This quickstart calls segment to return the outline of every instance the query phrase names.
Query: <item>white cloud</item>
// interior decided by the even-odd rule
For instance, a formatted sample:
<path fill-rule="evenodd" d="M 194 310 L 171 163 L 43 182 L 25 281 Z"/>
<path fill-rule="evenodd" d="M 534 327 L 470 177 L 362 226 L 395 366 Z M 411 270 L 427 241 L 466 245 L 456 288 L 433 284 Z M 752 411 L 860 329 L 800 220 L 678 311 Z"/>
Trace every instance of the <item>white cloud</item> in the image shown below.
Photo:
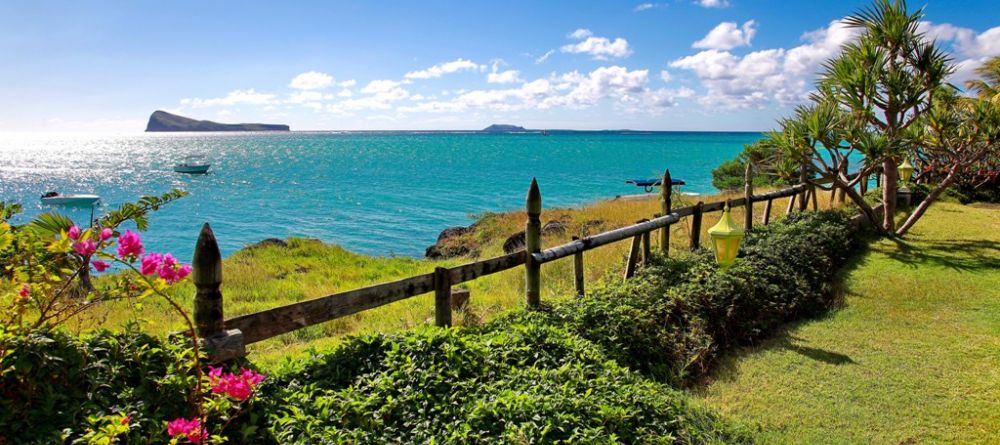
<path fill-rule="evenodd" d="M 302 90 L 312 90 L 325 88 L 329 86 L 333 83 L 334 79 L 331 75 L 315 71 L 308 71 L 295 76 L 290 82 L 289 87 Z"/>
<path fill-rule="evenodd" d="M 357 80 L 351 79 L 349 80 L 342 81 L 337 84 L 340 87 L 345 88 L 349 88 L 354 86 L 357 84 Z"/>
<path fill-rule="evenodd" d="M 749 20 L 739 27 L 736 22 L 722 22 L 710 31 L 704 38 L 693 43 L 692 48 L 709 49 L 716 49 L 727 50 L 742 46 L 749 46 L 756 32 L 756 24 L 754 20 Z"/>
<path fill-rule="evenodd" d="M 613 41 L 605 37 L 595 37 L 588 29 L 579 29 L 568 35 L 569 38 L 578 39 L 584 39 L 577 43 L 564 45 L 559 49 L 565 53 L 581 53 L 588 54 L 599 60 L 606 60 L 610 57 L 617 58 L 628 57 L 632 52 L 626 39 L 620 37 L 613 40 Z"/>
<path fill-rule="evenodd" d="M 423 79 L 438 78 L 444 75 L 465 70 L 478 70 L 481 66 L 469 60 L 459 58 L 453 61 L 435 65 L 424 70 L 414 71 L 406 73 L 404 77 L 407 79 Z"/>
<path fill-rule="evenodd" d="M 661 70 L 660 74 L 660 78 L 665 82 L 670 82 L 672 78 L 671 74 L 669 71 L 665 70 Z"/>
<path fill-rule="evenodd" d="M 181 105 L 188 106 L 195 108 L 201 108 L 218 106 L 243 105 L 264 105 L 276 103 L 276 94 L 259 93 L 252 89 L 246 90 L 236 90 L 229 92 L 226 96 L 219 98 L 201 99 L 203 98 L 185 98 L 180 101 Z"/>
<path fill-rule="evenodd" d="M 502 61 L 497 61 L 492 64 L 491 71 L 487 76 L 487 82 L 501 84 L 521 82 L 520 73 L 518 70 L 511 70 L 499 71 L 499 67 Z"/>
<path fill-rule="evenodd" d="M 654 3 L 643 3 L 634 7 L 632 11 L 637 12 L 645 11 L 651 9 L 656 8 L 658 5 Z"/>
<path fill-rule="evenodd" d="M 317 102 L 334 98 L 334 94 L 324 93 L 317 91 L 311 91 L 305 90 L 292 93 L 287 101 L 288 103 L 297 104 L 303 104 L 313 102 Z"/>
<path fill-rule="evenodd" d="M 707 8 L 725 8 L 731 5 L 728 0 L 697 0 L 696 3 L 701 6 Z"/>
<path fill-rule="evenodd" d="M 541 56 L 534 61 L 539 64 L 544 62 L 552 56 L 556 51 L 554 50 L 549 50 Z"/>
<path fill-rule="evenodd" d="M 373 80 L 364 87 L 362 88 L 361 92 L 367 94 L 374 94 L 387 92 L 397 88 L 401 83 L 397 81 L 387 80 Z"/>
<path fill-rule="evenodd" d="M 974 70 L 992 57 L 1000 56 L 1000 26 L 989 29 L 981 33 L 977 33 L 972 29 L 960 27 L 947 23 L 935 24 L 930 22 L 920 22 L 918 30 L 926 34 L 927 38 L 951 46 L 956 56 L 955 66 L 956 70 L 948 80 L 960 86 L 967 80 L 977 77 Z"/>
<path fill-rule="evenodd" d="M 737 56 L 722 49 L 710 49 L 672 61 L 670 67 L 693 71 L 705 89 L 705 94 L 698 99 L 702 105 L 714 109 L 735 109 L 764 106 L 770 103 L 789 104 L 799 103 L 807 99 L 816 73 L 824 61 L 839 54 L 841 46 L 858 35 L 858 31 L 843 25 L 838 19 L 824 28 L 803 34 L 804 44 L 787 50 L 780 48 L 752 52 L 743 56 Z"/>
<path fill-rule="evenodd" d="M 342 90 L 336 95 L 339 97 L 349 97 L 353 96 L 353 94 L 352 90 L 346 88 Z"/>

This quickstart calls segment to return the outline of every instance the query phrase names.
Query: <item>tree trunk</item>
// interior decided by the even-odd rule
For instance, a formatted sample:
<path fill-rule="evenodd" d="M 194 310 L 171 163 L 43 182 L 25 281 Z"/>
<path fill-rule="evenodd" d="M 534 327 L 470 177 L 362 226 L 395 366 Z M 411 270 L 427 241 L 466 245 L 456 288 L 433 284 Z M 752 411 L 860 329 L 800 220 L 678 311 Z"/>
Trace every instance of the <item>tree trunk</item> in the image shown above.
<path fill-rule="evenodd" d="M 896 208 L 898 182 L 897 179 L 898 174 L 897 169 L 897 165 L 895 160 L 888 159 L 883 162 L 883 170 L 884 178 L 882 190 L 883 194 L 884 216 L 882 225 L 883 229 L 886 233 L 891 233 L 895 231 L 895 227 L 894 216 Z"/>
<path fill-rule="evenodd" d="M 859 207 L 870 223 L 872 227 L 879 228 L 880 226 L 873 208 L 864 200 L 864 197 L 851 187 L 841 187 L 841 192 L 844 193 Z M 832 186 L 837 187 L 836 183 Z"/>
<path fill-rule="evenodd" d="M 954 168 L 945 179 L 927 195 L 896 232 L 896 236 L 904 236 L 908 231 L 922 216 L 930 206 L 939 196 L 945 189 L 953 183 L 956 176 Z"/>

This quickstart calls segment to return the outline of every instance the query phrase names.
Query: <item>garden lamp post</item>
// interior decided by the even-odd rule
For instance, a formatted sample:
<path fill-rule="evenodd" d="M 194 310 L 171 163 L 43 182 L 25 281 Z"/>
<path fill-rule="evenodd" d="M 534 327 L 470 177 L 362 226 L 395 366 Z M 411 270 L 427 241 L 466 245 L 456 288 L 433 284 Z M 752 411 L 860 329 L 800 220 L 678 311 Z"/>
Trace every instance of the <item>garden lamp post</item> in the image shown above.
<path fill-rule="evenodd" d="M 718 263 L 723 270 L 727 269 L 734 263 L 739 251 L 739 247 L 744 236 L 744 230 L 735 223 L 731 216 L 729 202 L 727 201 L 723 210 L 723 214 L 718 223 L 707 231 L 713 243 L 716 259 Z"/>
<path fill-rule="evenodd" d="M 897 196 L 902 205 L 907 207 L 911 205 L 911 201 L 912 193 L 907 186 L 912 178 L 914 173 L 915 169 L 908 159 L 904 158 L 903 162 L 898 167 L 898 172 L 900 180 L 903 184 L 898 190 Z"/>

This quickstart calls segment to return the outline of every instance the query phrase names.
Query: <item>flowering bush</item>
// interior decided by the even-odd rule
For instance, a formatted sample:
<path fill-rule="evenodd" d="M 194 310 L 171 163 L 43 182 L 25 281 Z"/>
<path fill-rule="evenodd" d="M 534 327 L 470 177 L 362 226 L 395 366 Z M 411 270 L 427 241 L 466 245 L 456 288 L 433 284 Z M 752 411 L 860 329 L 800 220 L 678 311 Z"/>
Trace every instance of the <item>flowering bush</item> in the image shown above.
<path fill-rule="evenodd" d="M 169 287 L 189 277 L 193 267 L 182 263 L 169 253 L 146 253 L 139 231 L 146 229 L 148 213 L 186 194 L 180 190 L 157 197 L 144 197 L 136 204 L 127 204 L 93 222 L 91 228 L 82 228 L 59 214 L 44 214 L 24 226 L 12 226 L 8 221 L 22 209 L 17 205 L 0 203 L 0 301 L 8 309 L 0 315 L 0 393 L 4 394 L 2 405 L 9 414 L 0 416 L 0 443 L 14 442 L 35 429 L 32 423 L 59 421 L 58 411 L 75 408 L 93 413 L 95 408 L 46 405 L 79 401 L 94 402 L 101 393 L 110 404 L 128 399 L 141 404 L 160 398 L 154 387 L 186 391 L 183 410 L 194 417 L 177 417 L 153 429 L 165 432 L 171 443 L 222 443 L 225 438 L 209 435 L 210 417 L 223 430 L 255 392 L 265 376 L 244 368 L 237 374 L 223 373 L 221 368 L 212 368 L 208 375 L 203 375 L 198 337 L 189 315 L 168 293 Z M 49 341 L 60 324 L 96 304 L 117 300 L 139 301 L 153 296 L 164 299 L 179 313 L 187 325 L 190 343 L 185 347 L 162 345 L 151 352 L 168 350 L 175 363 L 170 365 L 162 361 L 153 375 L 142 375 L 136 383 L 146 397 L 134 400 L 128 389 L 119 394 L 104 394 L 101 389 L 115 384 L 100 377 L 122 374 L 113 369 L 88 375 L 87 370 L 120 364 L 113 361 L 94 363 L 87 359 L 89 351 L 73 350 L 71 340 L 55 354 L 38 353 L 54 342 Z M 98 414 L 87 415 L 85 432 L 62 431 L 62 437 L 76 443 L 116 444 L 120 437 L 133 437 L 132 422 L 144 423 L 148 432 L 150 418 L 135 419 L 119 407 L 108 406 Z M 115 269 L 95 287 L 90 273 L 101 273 Z M 74 383 L 96 385 L 81 392 L 69 391 Z M 23 409 L 39 399 L 48 410 Z M 126 222 L 134 223 L 138 231 L 119 229 Z M 167 402 L 165 411 L 177 413 L 180 408 Z M 142 442 L 161 442 L 144 436 Z M 76 361 L 79 366 L 62 366 Z"/>

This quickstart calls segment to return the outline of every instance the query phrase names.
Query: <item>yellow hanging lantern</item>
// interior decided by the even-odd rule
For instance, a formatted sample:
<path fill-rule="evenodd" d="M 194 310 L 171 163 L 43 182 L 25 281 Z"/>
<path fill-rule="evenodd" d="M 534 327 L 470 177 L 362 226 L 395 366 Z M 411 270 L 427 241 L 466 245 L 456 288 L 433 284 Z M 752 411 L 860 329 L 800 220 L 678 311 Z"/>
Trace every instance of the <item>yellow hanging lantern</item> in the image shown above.
<path fill-rule="evenodd" d="M 744 235 L 744 230 L 734 222 L 731 216 L 729 203 L 727 202 L 723 210 L 723 214 L 718 223 L 707 231 L 713 243 L 716 259 L 721 268 L 725 270 L 733 264 L 739 252 L 739 248 Z"/>
<path fill-rule="evenodd" d="M 898 171 L 900 179 L 905 183 L 909 183 L 914 173 L 915 169 L 910 163 L 908 159 L 904 159 L 903 163 L 898 166 Z"/>

